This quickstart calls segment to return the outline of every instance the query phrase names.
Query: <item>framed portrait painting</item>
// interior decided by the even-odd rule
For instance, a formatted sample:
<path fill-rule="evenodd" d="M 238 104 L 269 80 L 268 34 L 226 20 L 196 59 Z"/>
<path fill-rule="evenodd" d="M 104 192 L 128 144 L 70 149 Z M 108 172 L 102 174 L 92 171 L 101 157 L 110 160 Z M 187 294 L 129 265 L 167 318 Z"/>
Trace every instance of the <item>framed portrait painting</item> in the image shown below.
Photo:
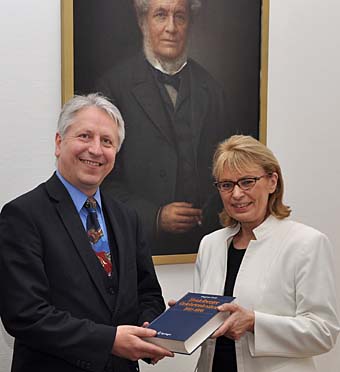
<path fill-rule="evenodd" d="M 61 0 L 62 24 L 62 102 L 77 94 L 100 92 L 112 101 L 122 113 L 126 129 L 126 137 L 113 171 L 102 185 L 119 199 L 136 210 L 140 218 L 156 264 L 193 262 L 202 236 L 221 227 L 217 218 L 222 206 L 217 192 L 212 186 L 211 164 L 214 151 L 218 143 L 234 134 L 252 135 L 265 143 L 266 137 L 268 34 L 269 0 Z"/>

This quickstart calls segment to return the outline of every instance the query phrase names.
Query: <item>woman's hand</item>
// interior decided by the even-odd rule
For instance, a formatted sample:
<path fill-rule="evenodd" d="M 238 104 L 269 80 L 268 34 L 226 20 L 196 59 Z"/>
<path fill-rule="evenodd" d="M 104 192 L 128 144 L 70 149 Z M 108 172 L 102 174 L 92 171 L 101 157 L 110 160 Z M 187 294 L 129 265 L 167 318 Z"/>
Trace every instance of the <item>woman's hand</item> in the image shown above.
<path fill-rule="evenodd" d="M 171 307 L 175 305 L 177 301 L 173 299 L 170 299 L 168 302 L 168 306 Z"/>
<path fill-rule="evenodd" d="M 218 310 L 222 312 L 229 312 L 230 314 L 228 318 L 224 322 L 215 332 L 212 336 L 212 338 L 216 338 L 224 335 L 224 336 L 234 340 L 238 340 L 247 332 L 254 332 L 255 315 L 254 311 L 248 310 L 244 308 L 237 304 L 231 303 L 227 303 L 229 304 L 224 304 L 218 307 Z"/>

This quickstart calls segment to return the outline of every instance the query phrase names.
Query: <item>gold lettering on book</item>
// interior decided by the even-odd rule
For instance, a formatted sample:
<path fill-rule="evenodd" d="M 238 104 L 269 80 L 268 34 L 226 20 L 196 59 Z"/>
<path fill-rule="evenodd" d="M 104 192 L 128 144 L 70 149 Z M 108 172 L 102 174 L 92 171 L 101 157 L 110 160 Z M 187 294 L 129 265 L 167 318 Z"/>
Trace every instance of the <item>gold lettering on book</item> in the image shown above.
<path fill-rule="evenodd" d="M 187 311 L 203 313 L 206 310 L 211 309 L 216 310 L 217 306 L 221 304 L 221 302 L 220 301 L 204 299 L 195 298 L 191 298 L 187 301 L 180 301 L 179 306 L 180 306 L 184 307 L 183 311 Z"/>

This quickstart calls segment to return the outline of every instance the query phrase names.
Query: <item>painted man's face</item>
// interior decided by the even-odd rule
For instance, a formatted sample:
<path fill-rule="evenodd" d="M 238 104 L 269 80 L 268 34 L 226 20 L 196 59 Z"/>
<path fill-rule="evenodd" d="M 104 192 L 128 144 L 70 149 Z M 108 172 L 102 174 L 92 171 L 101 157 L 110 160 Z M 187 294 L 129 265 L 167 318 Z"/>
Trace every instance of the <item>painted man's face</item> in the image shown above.
<path fill-rule="evenodd" d="M 144 31 L 144 37 L 148 37 L 149 45 L 156 58 L 166 61 L 171 61 L 176 59 L 183 54 L 186 47 L 188 33 L 190 22 L 190 18 L 187 0 L 150 0 L 149 9 L 145 17 L 143 26 L 147 32 Z"/>

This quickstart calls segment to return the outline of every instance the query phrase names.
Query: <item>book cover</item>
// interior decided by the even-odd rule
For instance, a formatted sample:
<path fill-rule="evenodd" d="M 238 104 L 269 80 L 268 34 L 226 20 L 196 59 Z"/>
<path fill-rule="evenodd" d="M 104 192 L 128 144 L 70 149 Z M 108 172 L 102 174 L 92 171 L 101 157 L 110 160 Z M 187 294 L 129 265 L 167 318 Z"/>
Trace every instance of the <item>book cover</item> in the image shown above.
<path fill-rule="evenodd" d="M 158 334 L 154 337 L 144 339 L 150 342 L 177 353 L 190 354 L 204 342 L 223 322 L 229 314 L 224 312 L 218 312 L 217 307 L 225 303 L 229 303 L 233 301 L 234 297 L 189 292 L 171 307 L 150 323 L 149 328 L 156 330 Z"/>

